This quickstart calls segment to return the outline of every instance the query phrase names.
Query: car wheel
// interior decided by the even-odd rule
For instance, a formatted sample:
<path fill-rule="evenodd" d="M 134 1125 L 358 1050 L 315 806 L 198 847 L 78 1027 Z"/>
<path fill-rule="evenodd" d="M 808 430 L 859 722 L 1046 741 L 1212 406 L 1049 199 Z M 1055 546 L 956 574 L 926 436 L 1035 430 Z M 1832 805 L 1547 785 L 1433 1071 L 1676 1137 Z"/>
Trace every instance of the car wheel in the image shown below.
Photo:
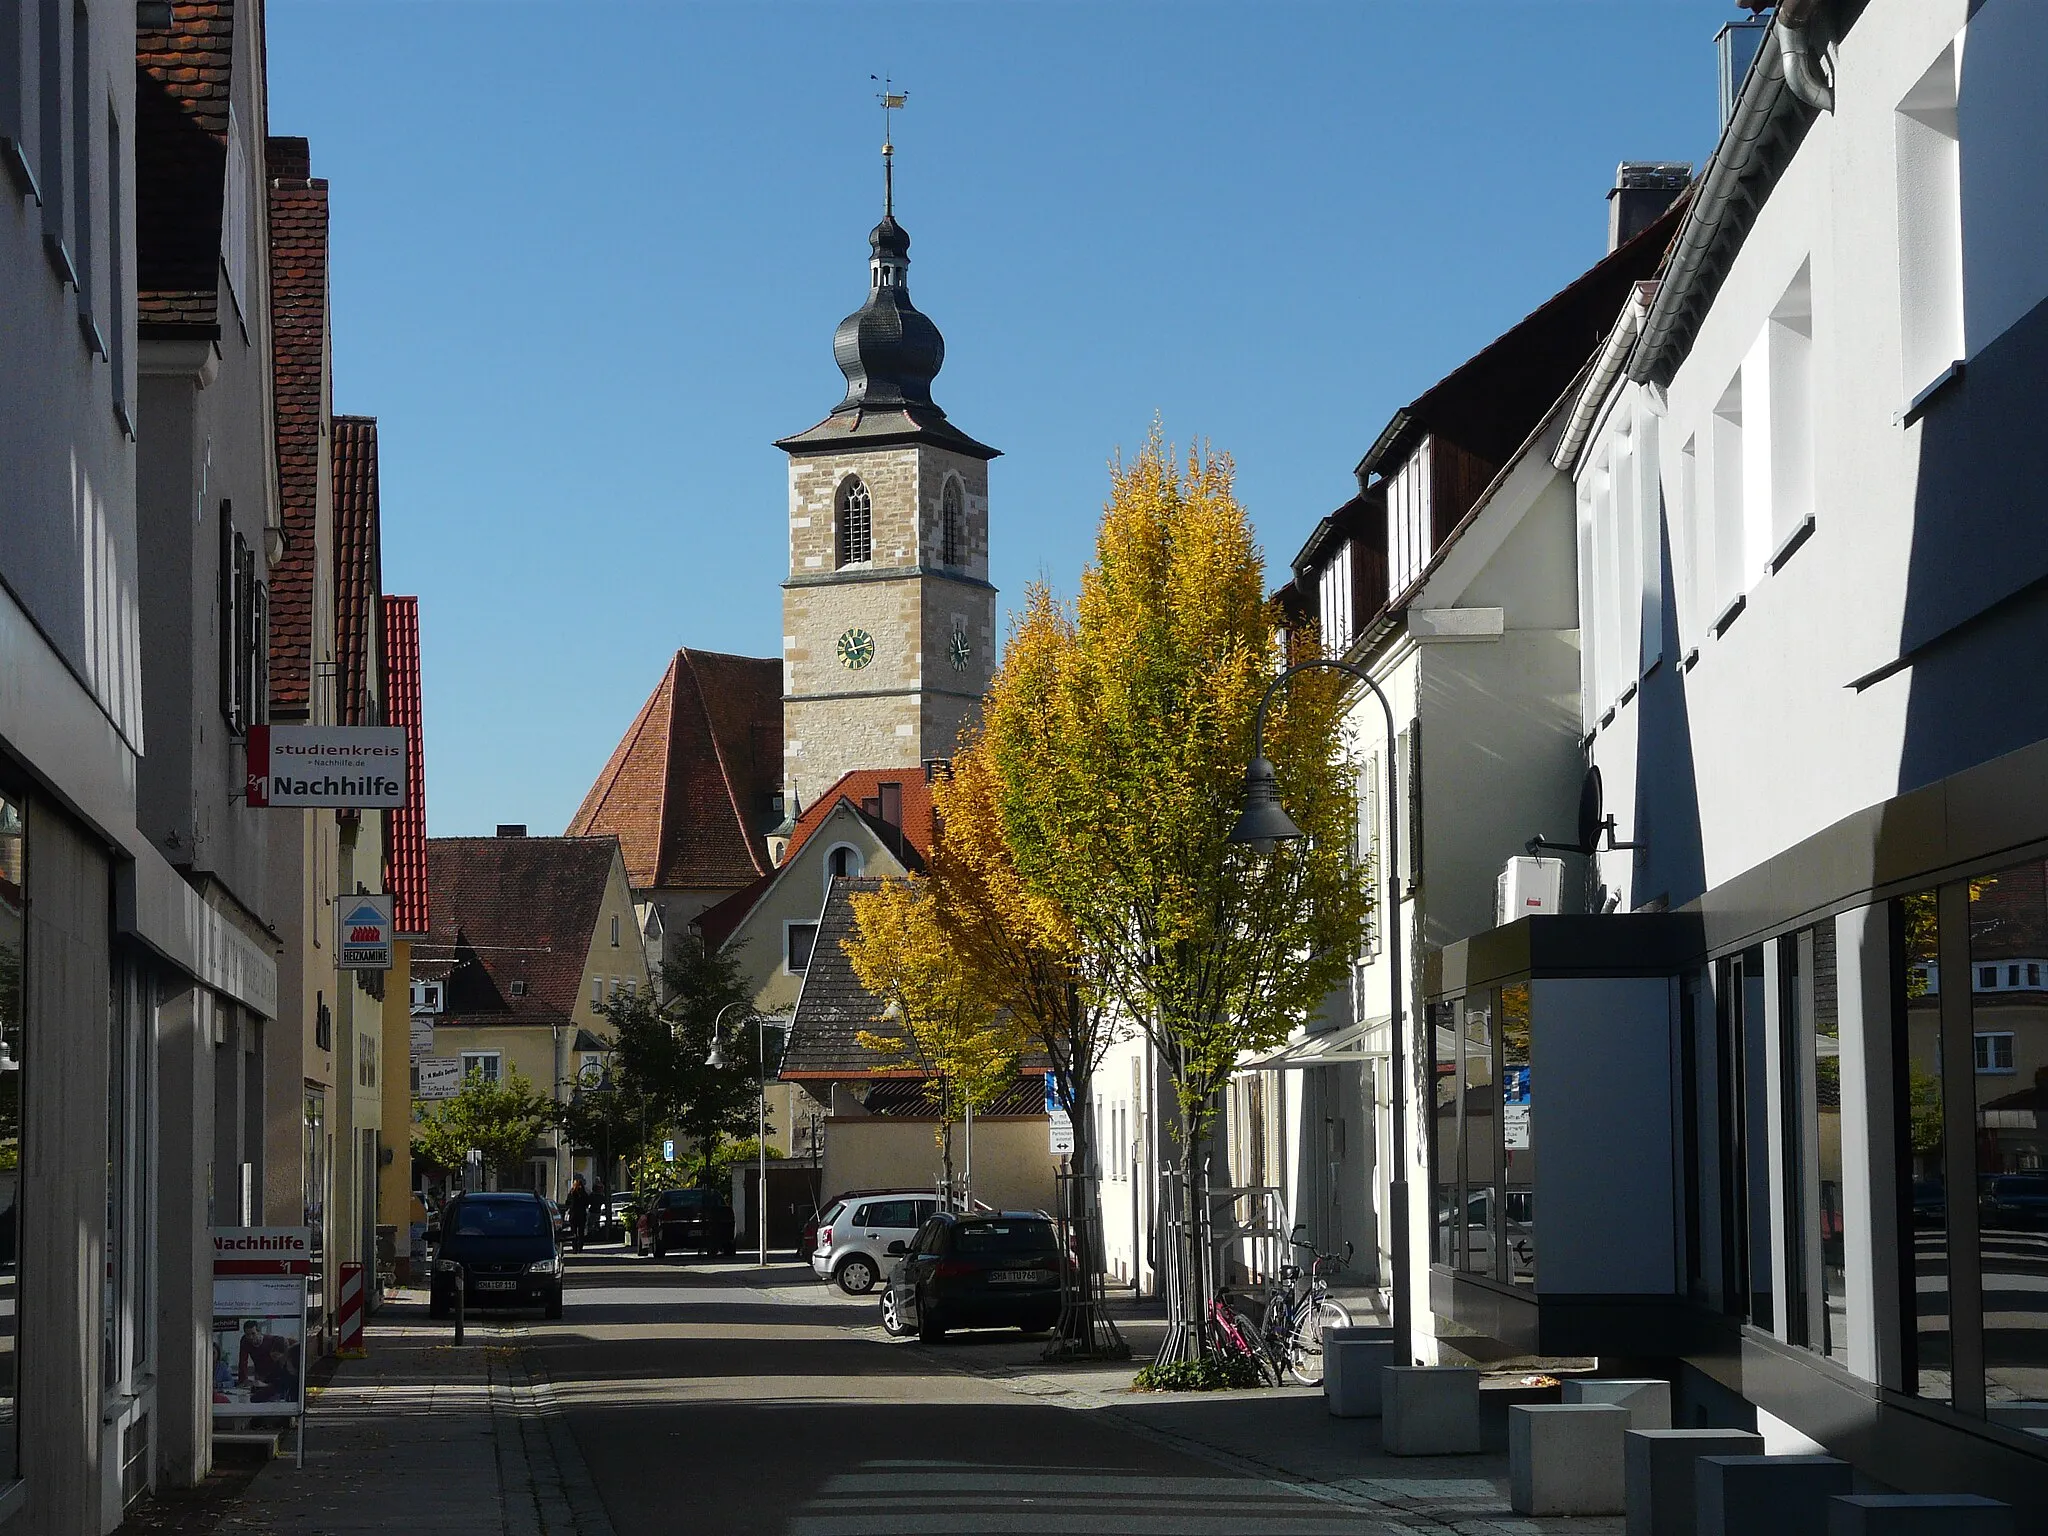
<path fill-rule="evenodd" d="M 849 1295 L 863 1295 L 872 1290 L 876 1279 L 875 1270 L 871 1262 L 864 1257 L 856 1255 L 842 1262 L 835 1277 L 842 1291 Z"/>
<path fill-rule="evenodd" d="M 935 1312 L 928 1306 L 921 1304 L 918 1309 L 917 1336 L 921 1342 L 934 1343 L 941 1341 L 946 1333 L 945 1327 Z"/>
<path fill-rule="evenodd" d="M 561 1320 L 564 1314 L 564 1303 L 562 1294 L 558 1289 L 546 1303 L 545 1316 L 547 1320 Z"/>
<path fill-rule="evenodd" d="M 657 1237 L 652 1240 L 650 1249 L 652 1258 L 658 1261 L 665 1259 L 666 1251 L 661 1239 Z"/>
<path fill-rule="evenodd" d="M 888 1286 L 884 1288 L 880 1306 L 881 1323 L 885 1331 L 890 1337 L 901 1338 L 910 1333 L 911 1329 L 904 1321 L 900 1311 L 895 1286 Z"/>

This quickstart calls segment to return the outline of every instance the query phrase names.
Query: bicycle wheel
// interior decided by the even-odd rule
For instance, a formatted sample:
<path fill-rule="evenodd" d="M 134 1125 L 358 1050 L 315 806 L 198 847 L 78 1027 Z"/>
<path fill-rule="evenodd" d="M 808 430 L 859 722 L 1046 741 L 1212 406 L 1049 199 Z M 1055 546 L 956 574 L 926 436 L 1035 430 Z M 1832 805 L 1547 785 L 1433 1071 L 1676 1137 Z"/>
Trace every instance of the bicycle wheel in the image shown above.
<path fill-rule="evenodd" d="M 1325 1329 L 1352 1326 L 1351 1313 L 1340 1303 L 1325 1298 L 1315 1303 L 1303 1307 L 1288 1338 L 1287 1373 L 1299 1384 L 1312 1387 L 1322 1384 L 1324 1372 L 1324 1348 L 1323 1337 Z"/>
<path fill-rule="evenodd" d="M 1217 1344 L 1222 1349 L 1250 1360 L 1262 1386 L 1278 1385 L 1278 1373 L 1264 1346 L 1259 1321 L 1249 1315 L 1242 1300 L 1234 1299 L 1227 1305 L 1228 1319 L 1219 1318 L 1214 1329 Z"/>

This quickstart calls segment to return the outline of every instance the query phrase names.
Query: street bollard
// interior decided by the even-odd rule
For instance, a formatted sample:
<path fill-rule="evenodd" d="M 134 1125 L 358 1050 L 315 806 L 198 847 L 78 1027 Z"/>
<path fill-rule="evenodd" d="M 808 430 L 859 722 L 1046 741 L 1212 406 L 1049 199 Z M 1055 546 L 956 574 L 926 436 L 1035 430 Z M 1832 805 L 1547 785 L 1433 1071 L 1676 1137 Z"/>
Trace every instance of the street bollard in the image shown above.
<path fill-rule="evenodd" d="M 455 1282 L 454 1331 L 453 1341 L 457 1346 L 464 1342 L 465 1319 L 466 1269 L 459 1261 L 455 1267 Z"/>

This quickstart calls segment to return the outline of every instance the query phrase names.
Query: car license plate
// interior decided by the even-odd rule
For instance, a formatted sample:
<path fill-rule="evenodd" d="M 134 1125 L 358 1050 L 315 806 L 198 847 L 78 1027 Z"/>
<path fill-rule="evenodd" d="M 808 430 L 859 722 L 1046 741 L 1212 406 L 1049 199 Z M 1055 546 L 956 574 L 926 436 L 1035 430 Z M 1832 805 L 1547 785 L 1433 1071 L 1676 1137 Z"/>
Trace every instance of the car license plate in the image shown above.
<path fill-rule="evenodd" d="M 508 1291 L 517 1289 L 517 1281 L 508 1279 L 481 1279 L 476 1282 L 476 1289 L 483 1291 Z"/>
<path fill-rule="evenodd" d="M 1041 1283 L 1050 1277 L 1048 1272 L 1040 1270 L 992 1271 L 988 1278 L 991 1285 Z"/>

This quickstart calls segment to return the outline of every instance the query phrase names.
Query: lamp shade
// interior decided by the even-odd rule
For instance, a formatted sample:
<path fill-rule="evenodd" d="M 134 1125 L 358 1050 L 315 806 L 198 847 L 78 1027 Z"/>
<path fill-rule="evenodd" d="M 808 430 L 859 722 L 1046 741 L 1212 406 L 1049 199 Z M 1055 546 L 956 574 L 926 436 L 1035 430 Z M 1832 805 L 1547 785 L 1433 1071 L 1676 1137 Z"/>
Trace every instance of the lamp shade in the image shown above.
<path fill-rule="evenodd" d="M 1228 837 L 1229 843 L 1251 847 L 1260 852 L 1272 852 L 1279 842 L 1299 839 L 1304 835 L 1281 806 L 1276 774 L 1272 762 L 1262 755 L 1253 759 L 1247 770 L 1244 783 L 1243 810 Z"/>
<path fill-rule="evenodd" d="M 722 1042 L 715 1034 L 706 1061 L 706 1066 L 714 1070 L 724 1069 L 726 1060 Z"/>

